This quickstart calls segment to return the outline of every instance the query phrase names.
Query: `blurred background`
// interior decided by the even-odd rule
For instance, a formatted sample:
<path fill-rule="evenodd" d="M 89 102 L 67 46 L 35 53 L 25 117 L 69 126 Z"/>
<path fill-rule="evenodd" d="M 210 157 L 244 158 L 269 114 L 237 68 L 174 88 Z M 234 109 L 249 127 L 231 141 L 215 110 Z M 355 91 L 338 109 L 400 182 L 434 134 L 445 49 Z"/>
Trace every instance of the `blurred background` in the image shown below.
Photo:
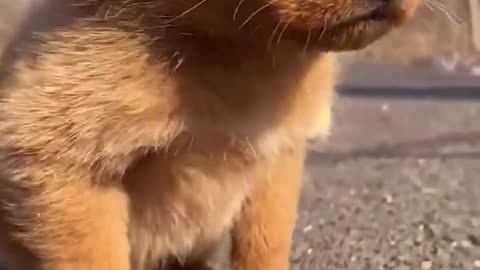
<path fill-rule="evenodd" d="M 321 140 L 312 142 L 305 179 L 305 184 L 291 261 L 294 270 L 368 270 L 385 269 L 406 270 L 411 269 L 480 270 L 480 0 L 424 0 L 423 7 L 413 21 L 360 52 L 340 54 L 344 69 L 339 85 L 332 136 L 328 141 Z M 12 34 L 30 0 L 0 0 L 0 52 Z"/>
<path fill-rule="evenodd" d="M 397 31 L 360 53 L 360 58 L 365 61 L 384 62 L 385 61 L 404 64 L 426 64 L 434 62 L 441 58 L 446 58 L 452 61 L 457 59 L 466 62 L 473 57 L 477 58 L 480 51 L 480 5 L 478 0 L 425 0 L 422 7 L 415 20 L 411 22 L 406 26 Z"/>

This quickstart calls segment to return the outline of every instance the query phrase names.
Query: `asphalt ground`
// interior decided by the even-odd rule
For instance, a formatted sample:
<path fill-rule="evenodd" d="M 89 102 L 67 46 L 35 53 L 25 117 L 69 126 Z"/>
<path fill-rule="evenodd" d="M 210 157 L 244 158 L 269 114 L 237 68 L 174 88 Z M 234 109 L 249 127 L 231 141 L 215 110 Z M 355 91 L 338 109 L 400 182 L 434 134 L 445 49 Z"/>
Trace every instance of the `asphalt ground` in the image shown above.
<path fill-rule="evenodd" d="M 450 76 L 436 72 L 398 68 L 358 66 L 344 76 L 346 81 L 340 89 L 335 111 L 335 124 L 332 138 L 326 143 L 319 142 L 314 145 L 307 163 L 307 173 L 292 257 L 293 269 L 304 270 L 351 269 L 357 270 L 388 269 L 404 270 L 409 269 L 480 269 L 480 101 L 476 97 L 480 92 L 480 80 L 462 75 Z"/>

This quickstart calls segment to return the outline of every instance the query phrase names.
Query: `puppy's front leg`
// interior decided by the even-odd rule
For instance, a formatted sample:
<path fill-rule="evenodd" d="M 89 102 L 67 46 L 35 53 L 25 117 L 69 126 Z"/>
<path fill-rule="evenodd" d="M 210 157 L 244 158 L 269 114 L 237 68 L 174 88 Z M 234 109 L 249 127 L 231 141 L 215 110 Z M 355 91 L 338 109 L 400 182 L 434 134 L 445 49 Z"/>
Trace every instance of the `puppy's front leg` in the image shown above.
<path fill-rule="evenodd" d="M 234 228 L 232 236 L 233 242 L 233 255 L 232 262 L 235 270 L 289 270 L 289 258 L 292 240 L 292 234 L 296 220 L 298 201 L 303 179 L 305 149 L 303 145 L 293 151 L 283 154 L 280 159 L 260 170 L 260 174 L 268 179 L 259 179 L 261 184 L 256 188 L 245 204 L 240 219 Z"/>
<path fill-rule="evenodd" d="M 35 163 L 21 160 L 26 164 L 31 164 L 4 176 L 0 183 L 0 221 L 2 233 L 0 244 L 0 250 L 9 270 L 130 270 L 129 248 L 127 236 L 128 216 L 128 205 L 127 198 L 121 189 L 114 184 L 94 182 L 87 170 L 78 170 L 61 166 L 56 163 L 47 164 L 42 161 Z"/>

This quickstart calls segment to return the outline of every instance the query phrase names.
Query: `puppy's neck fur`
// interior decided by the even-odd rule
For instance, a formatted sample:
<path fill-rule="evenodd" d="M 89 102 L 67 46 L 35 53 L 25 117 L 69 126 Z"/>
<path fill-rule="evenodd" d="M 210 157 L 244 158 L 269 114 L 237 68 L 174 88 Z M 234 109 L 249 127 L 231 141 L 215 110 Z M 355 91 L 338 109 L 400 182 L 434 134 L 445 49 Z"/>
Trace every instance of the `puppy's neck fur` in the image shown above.
<path fill-rule="evenodd" d="M 247 50 L 252 53 L 267 55 L 291 53 L 292 57 L 299 54 L 298 44 L 293 44 L 272 32 L 280 32 L 280 24 L 275 26 L 268 12 L 256 13 L 261 12 L 263 7 L 260 1 L 244 0 L 234 1 L 212 0 L 162 1 L 149 1 L 145 0 L 135 1 L 122 0 L 118 1 L 104 0 L 72 0 L 74 4 L 71 12 L 77 23 L 84 24 L 118 28 L 131 32 L 141 32 L 149 36 L 154 40 L 171 43 L 173 47 L 179 48 L 188 46 L 187 50 L 202 51 L 203 56 L 213 50 L 220 51 L 228 47 L 229 55 L 229 59 L 234 58 L 236 48 L 244 55 Z"/>

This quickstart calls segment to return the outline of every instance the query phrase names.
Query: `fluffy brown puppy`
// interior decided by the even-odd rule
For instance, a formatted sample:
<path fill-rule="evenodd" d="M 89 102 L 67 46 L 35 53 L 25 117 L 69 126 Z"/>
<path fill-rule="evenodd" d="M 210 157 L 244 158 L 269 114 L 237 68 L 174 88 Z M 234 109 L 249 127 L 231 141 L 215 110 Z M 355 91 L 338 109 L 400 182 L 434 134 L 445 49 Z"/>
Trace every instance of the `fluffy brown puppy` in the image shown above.
<path fill-rule="evenodd" d="M 302 176 L 306 140 L 313 136 L 328 134 L 336 73 L 333 52 L 363 48 L 412 16 L 419 0 L 44 0 L 38 1 L 17 40 L 13 42 L 3 64 L 0 112 L 0 255 L 12 270 L 150 270 L 172 267 L 200 269 L 194 262 L 201 260 L 224 233 L 231 232 L 233 237 L 233 263 L 235 270 L 287 270 L 290 246 Z"/>

